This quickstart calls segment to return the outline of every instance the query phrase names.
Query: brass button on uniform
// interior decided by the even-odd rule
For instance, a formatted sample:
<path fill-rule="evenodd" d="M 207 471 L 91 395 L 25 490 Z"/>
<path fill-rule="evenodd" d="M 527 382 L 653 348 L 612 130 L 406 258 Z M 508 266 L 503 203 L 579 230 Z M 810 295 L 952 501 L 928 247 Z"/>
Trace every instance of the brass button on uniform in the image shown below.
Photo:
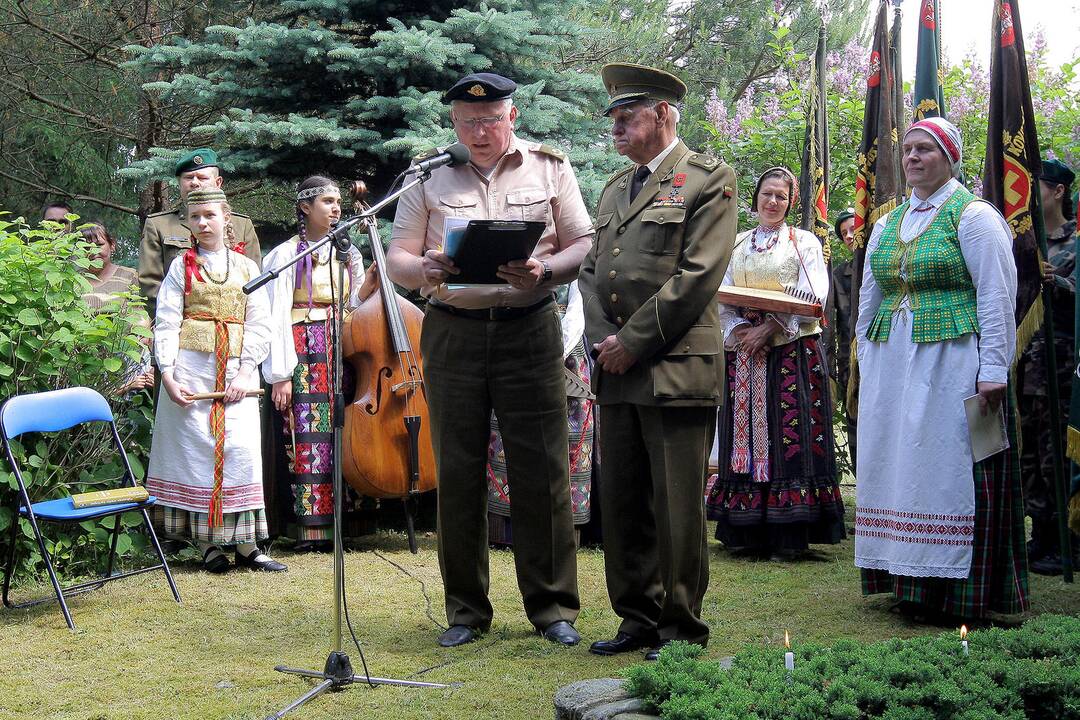
<path fill-rule="evenodd" d="M 622 226 L 618 228 L 617 233 L 621 235 L 622 234 L 625 232 L 626 228 L 625 226 Z"/>
<path fill-rule="evenodd" d="M 684 345 L 683 350 L 684 352 L 688 352 L 691 350 L 691 346 L 689 345 Z"/>
<path fill-rule="evenodd" d="M 618 301 L 618 296 L 616 293 L 612 293 L 610 297 L 612 303 L 613 302 L 614 303 Z"/>
<path fill-rule="evenodd" d="M 608 275 L 609 279 L 615 279 L 617 275 L 617 271 L 611 270 Z"/>
<path fill-rule="evenodd" d="M 612 250 L 612 252 L 613 256 L 617 256 L 621 253 L 621 249 L 617 247 Z"/>
<path fill-rule="evenodd" d="M 622 325 L 624 323 L 624 319 L 620 316 L 616 316 L 616 322 L 618 325 Z"/>

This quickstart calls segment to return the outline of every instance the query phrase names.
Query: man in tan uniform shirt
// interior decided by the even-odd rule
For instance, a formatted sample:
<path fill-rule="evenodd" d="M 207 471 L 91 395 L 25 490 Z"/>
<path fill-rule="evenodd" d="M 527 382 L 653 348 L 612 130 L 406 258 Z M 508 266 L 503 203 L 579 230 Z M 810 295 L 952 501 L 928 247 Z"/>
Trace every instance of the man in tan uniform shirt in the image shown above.
<path fill-rule="evenodd" d="M 156 299 L 160 285 L 173 260 L 192 246 L 192 236 L 184 215 L 184 203 L 189 191 L 210 185 L 222 187 L 223 179 L 218 171 L 216 153 L 210 148 L 200 148 L 180 157 L 174 169 L 179 184 L 180 202 L 176 209 L 149 215 L 144 224 L 138 262 L 139 283 L 143 294 L 147 300 L 147 309 L 152 319 L 156 313 Z M 243 243 L 243 253 L 261 267 L 261 251 L 256 233 L 249 217 L 233 211 L 231 222 L 237 244 Z"/>
<path fill-rule="evenodd" d="M 546 639 L 569 646 L 581 639 L 572 625 L 579 612 L 572 514 L 568 485 L 566 399 L 560 326 L 552 291 L 555 286 L 573 280 L 591 241 L 592 227 L 571 166 L 562 152 L 517 138 L 512 131 L 517 113 L 509 96 L 517 86 L 508 79 L 488 72 L 465 76 L 446 93 L 457 137 L 471 152 L 470 164 L 437 168 L 425 184 L 412 189 L 399 200 L 387 262 L 392 280 L 429 298 L 421 345 L 439 487 L 438 520 L 440 566 L 445 587 L 447 617 L 451 627 L 438 638 L 447 647 L 469 642 L 490 626 L 493 612 L 487 593 L 489 586 L 485 471 L 492 410 L 498 416 L 507 458 L 516 571 L 528 619 Z M 528 220 L 547 223 L 533 256 L 502 267 L 500 274 L 507 285 L 451 289 L 457 268 L 441 250 L 446 218 Z"/>
<path fill-rule="evenodd" d="M 614 638 L 593 643 L 592 653 L 610 655 L 650 647 L 644 658 L 655 659 L 663 646 L 676 639 L 706 645 L 710 630 L 699 615 L 709 578 L 704 509 L 704 480 L 722 392 L 722 342 L 715 294 L 722 281 L 735 238 L 737 218 L 734 171 L 716 158 L 692 152 L 677 138 L 678 103 L 686 92 L 685 85 L 670 73 L 638 65 L 611 64 L 600 72 L 612 99 L 604 113 L 613 118 L 612 134 L 617 151 L 635 162 L 609 180 L 598 205 L 596 242 L 583 263 L 579 280 L 586 316 L 586 334 L 599 367 L 592 377 L 600 408 L 599 421 L 601 510 L 606 574 L 610 601 L 623 622 Z"/>

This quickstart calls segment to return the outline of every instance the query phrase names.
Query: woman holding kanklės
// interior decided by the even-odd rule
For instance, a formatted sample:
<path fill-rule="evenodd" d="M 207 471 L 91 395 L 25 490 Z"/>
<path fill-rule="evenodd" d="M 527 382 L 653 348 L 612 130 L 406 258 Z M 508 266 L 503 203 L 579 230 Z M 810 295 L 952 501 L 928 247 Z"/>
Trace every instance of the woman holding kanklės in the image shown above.
<path fill-rule="evenodd" d="M 286 566 L 267 557 L 255 544 L 269 536 L 263 496 L 259 401 L 246 393 L 258 388 L 257 367 L 267 354 L 271 335 L 269 299 L 263 289 L 245 295 L 242 286 L 259 274 L 259 266 L 236 250 L 230 227 L 230 209 L 225 194 L 217 187 L 194 190 L 187 197 L 187 219 L 196 243 L 172 262 L 158 294 L 154 344 L 164 392 L 159 395 L 146 487 L 158 499 L 156 512 L 167 536 L 193 540 L 202 552 L 205 570 L 224 573 L 231 565 L 222 547 L 234 547 L 236 565 L 264 571 L 285 571 Z M 220 392 L 219 398 L 195 400 L 193 394 Z"/>
<path fill-rule="evenodd" d="M 722 305 L 720 316 L 725 339 L 727 376 L 726 399 L 719 412 L 719 470 L 707 500 L 709 518 L 717 521 L 716 536 L 730 552 L 790 561 L 808 549 L 809 543 L 837 543 L 846 536 L 835 458 L 829 378 L 820 337 L 821 329 L 816 318 Z M 786 167 L 768 169 L 757 181 L 752 208 L 758 215 L 758 227 L 738 235 L 723 284 L 785 293 L 820 304 L 827 297 L 829 278 L 820 241 L 811 233 L 788 226 L 785 219 L 798 199 L 797 179 Z"/>
<path fill-rule="evenodd" d="M 337 291 L 339 263 L 329 243 L 281 274 L 269 287 L 273 333 L 268 357 L 263 364 L 263 377 L 272 387 L 272 403 L 283 416 L 289 459 L 289 486 L 281 494 L 288 506 L 286 516 L 287 531 L 297 542 L 297 549 L 329 548 L 333 538 L 333 431 L 331 406 L 333 375 L 332 343 L 330 329 Z M 318 174 L 305 179 L 298 187 L 296 199 L 298 234 L 273 249 L 264 259 L 264 269 L 271 270 L 283 267 L 307 247 L 325 236 L 341 216 L 341 194 L 335 182 Z M 345 275 L 346 313 L 357 306 L 379 287 L 373 264 L 365 275 L 361 253 L 352 246 Z M 350 535 L 348 526 L 359 514 L 346 511 L 344 535 Z M 355 503 L 346 498 L 345 508 L 351 509 Z"/>
<path fill-rule="evenodd" d="M 993 206 L 976 198 L 956 180 L 962 162 L 961 132 L 945 119 L 933 118 L 913 123 L 903 137 L 902 162 L 912 197 L 875 224 L 868 244 L 856 331 L 860 373 L 855 564 L 861 569 L 863 594 L 893 593 L 900 611 L 926 622 L 958 622 L 982 618 L 990 611 L 1018 614 L 1028 607 L 1024 522 L 1012 399 L 1007 382 L 1017 343 L 1014 310 L 1017 280 L 1010 227 Z M 975 396 L 983 412 L 1000 412 L 1003 403 L 1010 448 L 974 463 L 964 399 Z"/>

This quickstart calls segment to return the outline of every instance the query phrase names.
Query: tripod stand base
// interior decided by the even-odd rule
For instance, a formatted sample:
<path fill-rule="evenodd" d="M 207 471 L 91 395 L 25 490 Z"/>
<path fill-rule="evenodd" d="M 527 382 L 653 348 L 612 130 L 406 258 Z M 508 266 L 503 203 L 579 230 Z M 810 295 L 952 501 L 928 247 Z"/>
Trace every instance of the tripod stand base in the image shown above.
<path fill-rule="evenodd" d="M 344 652 L 334 651 L 328 657 L 323 671 L 294 668 L 282 665 L 275 666 L 274 671 L 318 679 L 322 681 L 281 710 L 267 717 L 267 720 L 277 720 L 327 691 L 340 691 L 353 684 L 382 685 L 392 685 L 408 687 L 441 688 L 459 687 L 459 683 L 445 684 L 366 676 L 354 674 L 350 659 Z"/>

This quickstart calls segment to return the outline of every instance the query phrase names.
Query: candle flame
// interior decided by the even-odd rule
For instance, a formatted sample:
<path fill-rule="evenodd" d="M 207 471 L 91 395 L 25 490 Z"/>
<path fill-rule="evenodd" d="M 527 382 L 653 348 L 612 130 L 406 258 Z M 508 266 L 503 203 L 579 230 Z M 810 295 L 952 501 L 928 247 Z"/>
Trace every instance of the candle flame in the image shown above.
<path fill-rule="evenodd" d="M 962 640 L 966 639 L 968 632 L 968 628 L 967 630 L 966 625 L 962 625 L 960 629 L 960 639 Z"/>
<path fill-rule="evenodd" d="M 789 649 L 791 648 L 789 634 L 788 630 L 785 630 L 784 642 L 785 648 Z"/>

